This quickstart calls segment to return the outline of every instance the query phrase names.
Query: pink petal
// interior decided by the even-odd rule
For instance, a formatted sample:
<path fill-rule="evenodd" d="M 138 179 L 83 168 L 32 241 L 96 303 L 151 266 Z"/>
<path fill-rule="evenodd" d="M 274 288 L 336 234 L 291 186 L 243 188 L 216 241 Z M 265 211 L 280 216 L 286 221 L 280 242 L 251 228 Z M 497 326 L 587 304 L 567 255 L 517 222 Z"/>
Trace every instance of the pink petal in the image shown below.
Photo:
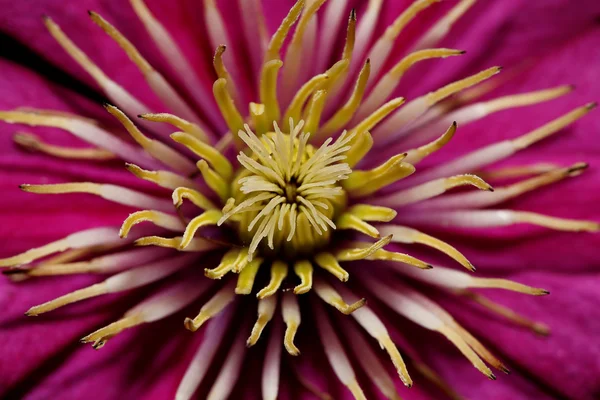
<path fill-rule="evenodd" d="M 156 111 L 165 109 L 149 88 L 140 72 L 123 51 L 97 26 L 88 17 L 87 10 L 96 11 L 119 29 L 157 69 L 170 71 L 139 19 L 135 14 L 129 2 L 107 2 L 95 0 L 86 0 L 75 3 L 43 0 L 36 3 L 34 13 L 31 4 L 1 1 L 0 5 L 5 10 L 0 18 L 0 29 L 35 51 L 60 68 L 92 86 L 97 87 L 88 74 L 80 68 L 54 40 L 44 26 L 40 17 L 44 15 L 51 17 L 100 68 L 111 78 Z M 204 37 L 199 13 L 201 9 L 196 3 L 192 4 L 182 1 L 167 3 L 154 0 L 146 0 L 147 5 L 171 34 L 187 56 L 188 60 L 207 86 L 212 83 L 212 69 L 210 65 L 212 50 L 206 48 L 198 38 Z"/>
<path fill-rule="evenodd" d="M 579 274 L 552 273 L 539 271 L 516 274 L 508 277 L 520 282 L 544 288 L 552 292 L 549 296 L 541 298 L 497 291 L 486 293 L 492 299 L 532 319 L 549 325 L 551 329 L 550 337 L 545 338 L 515 327 L 492 316 L 486 316 L 486 312 L 472 311 L 470 307 L 460 307 L 453 301 L 447 302 L 446 307 L 475 334 L 491 345 L 507 363 L 508 368 L 513 368 L 518 375 L 521 369 L 531 374 L 544 385 L 560 393 L 566 397 L 584 400 L 597 398 L 600 389 L 600 385 L 597 378 L 600 373 L 600 347 L 596 336 L 600 329 L 599 320 L 597 283 L 600 277 L 597 273 Z M 563 264 L 568 269 L 568 259 Z M 503 380 L 511 378 L 503 376 Z"/>

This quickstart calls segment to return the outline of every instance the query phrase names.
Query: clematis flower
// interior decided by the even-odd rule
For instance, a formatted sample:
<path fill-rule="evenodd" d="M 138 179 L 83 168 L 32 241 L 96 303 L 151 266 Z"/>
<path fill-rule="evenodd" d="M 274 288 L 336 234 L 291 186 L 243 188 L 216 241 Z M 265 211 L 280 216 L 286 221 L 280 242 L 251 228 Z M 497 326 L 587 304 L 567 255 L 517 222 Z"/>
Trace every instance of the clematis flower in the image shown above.
<path fill-rule="evenodd" d="M 2 59 L 2 167 L 3 308 L 0 372 L 3 398 L 331 398 L 513 398 L 596 398 L 600 373 L 597 307 L 598 177 L 592 166 L 600 151 L 593 135 L 599 126 L 589 114 L 595 107 L 598 31 L 591 16 L 600 11 L 596 4 L 506 2 L 417 0 L 413 2 L 324 0 L 203 2 L 186 7 L 185 2 L 99 2 L 90 0 L 67 5 L 44 1 L 3 4 L 0 28 L 74 77 L 54 83 L 20 65 Z M 502 74 L 496 60 L 509 61 Z"/>

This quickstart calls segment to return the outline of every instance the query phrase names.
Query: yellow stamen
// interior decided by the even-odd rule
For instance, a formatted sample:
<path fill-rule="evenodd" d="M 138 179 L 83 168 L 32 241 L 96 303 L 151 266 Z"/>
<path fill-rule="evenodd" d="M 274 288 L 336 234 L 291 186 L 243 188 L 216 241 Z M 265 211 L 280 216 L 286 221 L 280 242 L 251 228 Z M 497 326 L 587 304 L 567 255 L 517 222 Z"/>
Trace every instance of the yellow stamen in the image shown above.
<path fill-rule="evenodd" d="M 348 20 L 346 36 L 345 43 L 342 54 L 342 59 L 351 60 L 355 43 L 356 24 L 357 20 L 356 15 L 356 10 L 352 9 Z"/>
<path fill-rule="evenodd" d="M 208 210 L 196 217 L 190 221 L 185 229 L 182 240 L 178 249 L 182 250 L 186 248 L 191 242 L 197 230 L 204 226 L 211 225 L 215 225 L 222 216 L 222 213 L 218 210 Z"/>
<path fill-rule="evenodd" d="M 394 219 L 398 212 L 390 208 L 370 205 L 368 204 L 358 204 L 351 207 L 347 212 L 351 214 L 364 221 L 388 222 Z"/>
<path fill-rule="evenodd" d="M 476 74 L 449 84 L 437 90 L 426 95 L 425 100 L 427 105 L 431 106 L 458 92 L 475 85 L 495 75 L 500 72 L 502 68 L 495 66 L 487 69 Z"/>
<path fill-rule="evenodd" d="M 413 368 L 417 371 L 431 383 L 441 391 L 451 400 L 464 400 L 464 398 L 452 389 L 451 385 L 446 382 L 434 371 L 422 362 L 413 362 L 411 366 Z"/>
<path fill-rule="evenodd" d="M 592 221 L 578 220 L 553 217 L 535 213 L 529 212 L 511 211 L 507 211 L 515 222 L 528 223 L 552 229 L 564 231 L 570 231 L 579 232 L 583 231 L 590 232 L 596 232 L 600 230 L 600 224 L 596 222 Z"/>
<path fill-rule="evenodd" d="M 467 258 L 455 248 L 447 243 L 417 230 L 407 227 L 395 225 L 384 226 L 379 227 L 382 234 L 394 234 L 392 242 L 404 243 L 409 244 L 416 243 L 431 247 L 444 253 L 458 262 L 467 269 L 473 272 L 475 268 Z"/>
<path fill-rule="evenodd" d="M 352 214 L 348 213 L 343 213 L 336 221 L 336 227 L 341 230 L 348 229 L 354 230 L 377 239 L 380 238 L 379 230 L 373 226 L 364 221 L 358 217 Z"/>
<path fill-rule="evenodd" d="M 271 270 L 271 276 L 269 284 L 257 293 L 257 298 L 262 299 L 272 296 L 276 293 L 288 273 L 288 266 L 285 262 L 277 260 L 272 263 Z"/>
<path fill-rule="evenodd" d="M 269 61 L 279 58 L 279 53 L 288 34 L 291 28 L 299 17 L 304 6 L 305 0 L 298 0 L 290 10 L 275 33 L 272 37 L 265 55 L 265 64 Z"/>
<path fill-rule="evenodd" d="M 313 283 L 313 268 L 311 262 L 306 260 L 303 260 L 295 262 L 294 267 L 295 274 L 301 279 L 301 283 L 294 288 L 294 294 L 298 295 L 306 293 L 311 290 Z"/>
<path fill-rule="evenodd" d="M 433 46 L 448 33 L 456 21 L 469 10 L 476 0 L 462 0 L 455 6 L 442 18 L 432 27 L 427 32 L 414 47 L 418 49 Z"/>
<path fill-rule="evenodd" d="M 44 313 L 49 312 L 72 303 L 98 296 L 108 293 L 108 287 L 104 281 L 72 292 L 42 304 L 30 308 L 25 314 L 28 316 L 37 316 Z"/>
<path fill-rule="evenodd" d="M 142 222 L 149 221 L 163 228 L 175 231 L 181 231 L 184 227 L 184 226 L 179 218 L 173 215 L 153 210 L 143 210 L 130 214 L 123 223 L 119 232 L 119 236 L 123 238 L 127 237 L 133 226 Z"/>
<path fill-rule="evenodd" d="M 93 343 L 92 347 L 97 350 L 103 347 L 109 339 L 120 333 L 124 330 L 144 323 L 143 316 L 140 314 L 133 314 L 135 315 L 126 316 L 86 336 L 80 340 L 83 343 Z"/>
<path fill-rule="evenodd" d="M 249 106 L 250 113 L 256 134 L 260 137 L 265 134 L 270 130 L 270 125 L 264 104 L 260 104 L 251 102 Z"/>
<path fill-rule="evenodd" d="M 226 180 L 221 177 L 216 171 L 211 168 L 205 160 L 199 160 L 196 165 L 205 181 L 208 186 L 220 197 L 222 201 L 226 201 L 229 196 L 229 186 Z"/>
<path fill-rule="evenodd" d="M 290 127 L 288 122 L 290 119 L 294 121 L 300 120 L 302 108 L 310 96 L 317 90 L 322 87 L 329 78 L 328 74 L 321 74 L 313 77 L 300 88 L 290 103 L 284 115 L 283 122 L 283 129 L 289 131 Z M 266 128 L 270 130 L 270 127 Z"/>
<path fill-rule="evenodd" d="M 443 135 L 442 135 L 437 139 L 427 144 L 411 150 L 407 151 L 407 155 L 404 161 L 415 165 L 422 161 L 426 157 L 442 148 L 444 146 L 452 139 L 456 131 L 457 127 L 456 122 L 453 122 Z"/>
<path fill-rule="evenodd" d="M 358 380 L 353 380 L 346 384 L 346 385 L 356 400 L 367 400 L 362 389 L 357 381 Z"/>
<path fill-rule="evenodd" d="M 354 261 L 364 259 L 370 256 L 383 247 L 390 243 L 392 239 L 393 235 L 388 235 L 380 240 L 365 248 L 357 248 L 341 250 L 336 253 L 335 259 L 342 261 Z"/>
<path fill-rule="evenodd" d="M 337 310 L 346 315 L 349 315 L 366 304 L 366 300 L 367 299 L 363 298 L 350 305 L 345 302 L 344 301 L 339 293 L 332 287 L 321 279 L 315 281 L 314 289 L 318 296 L 324 301 L 337 309 Z"/>
<path fill-rule="evenodd" d="M 278 121 L 281 115 L 277 93 L 277 81 L 279 69 L 283 66 L 283 62 L 280 60 L 273 60 L 266 62 L 263 68 L 260 81 L 260 97 L 261 103 L 265 105 L 265 109 L 268 120 L 273 121 Z"/>
<path fill-rule="evenodd" d="M 146 137 L 124 113 L 116 107 L 111 105 L 106 104 L 105 106 L 106 110 L 118 120 L 126 129 L 135 141 L 151 155 L 160 161 L 176 170 L 181 171 L 187 174 L 190 172 L 189 166 L 194 166 L 191 162 L 174 149 L 159 141 Z"/>
<path fill-rule="evenodd" d="M 225 79 L 221 78 L 215 81 L 213 85 L 213 94 L 222 115 L 230 131 L 234 135 L 234 139 L 237 137 L 236 132 L 243 129 L 244 125 L 244 121 L 236 107 L 227 88 L 229 82 Z"/>
<path fill-rule="evenodd" d="M 235 296 L 233 288 L 233 281 L 227 284 L 221 289 L 206 303 L 202 306 L 198 315 L 194 319 L 186 318 L 183 325 L 189 330 L 193 332 L 197 331 L 204 323 L 219 313 L 234 300 Z"/>
<path fill-rule="evenodd" d="M 228 83 L 227 87 L 229 91 L 231 96 L 234 100 L 238 100 L 239 98 L 238 90 L 234 81 L 227 70 L 223 62 L 223 54 L 226 50 L 226 45 L 221 45 L 217 47 L 213 60 L 213 66 L 218 78 L 225 79 Z"/>
<path fill-rule="evenodd" d="M 236 294 L 250 294 L 252 290 L 255 278 L 259 268 L 263 262 L 263 258 L 254 258 L 252 261 L 248 262 L 241 272 L 239 274 L 237 285 L 235 290 Z"/>
<path fill-rule="evenodd" d="M 51 18 L 44 16 L 43 19 L 45 26 L 53 37 L 64 50 L 91 76 L 105 92 L 109 92 L 111 86 L 117 87 L 121 90 L 124 90 L 108 77 L 97 65 L 93 63 L 87 55 L 80 49 L 66 36 L 62 30 Z"/>
<path fill-rule="evenodd" d="M 309 23 L 313 17 L 326 0 L 313 0 L 304 10 L 301 15 L 290 43 L 286 51 L 285 60 L 286 69 L 284 75 L 287 80 L 295 82 L 299 72 L 299 68 L 302 63 L 301 57 L 303 54 L 302 50 L 304 34 Z"/>
<path fill-rule="evenodd" d="M 360 132 L 369 131 L 375 126 L 399 107 L 404 104 L 405 100 L 404 98 L 400 97 L 391 100 L 380 107 L 354 127 L 352 131 Z"/>
<path fill-rule="evenodd" d="M 182 241 L 182 237 L 167 238 L 155 236 L 150 236 L 138 239 L 134 242 L 136 246 L 154 246 L 177 249 L 181 251 L 200 252 L 210 250 L 216 247 L 216 243 L 200 238 L 194 238 L 185 249 L 180 249 L 180 245 Z"/>
<path fill-rule="evenodd" d="M 299 307 L 296 296 L 289 293 L 285 293 L 283 298 L 282 311 L 283 319 L 286 325 L 286 329 L 284 337 L 284 346 L 290 355 L 296 356 L 301 353 L 294 343 L 294 339 L 301 321 L 301 316 Z"/>
<path fill-rule="evenodd" d="M 209 200 L 203 195 L 199 192 L 195 190 L 188 187 L 179 187 L 174 190 L 172 194 L 172 198 L 174 206 L 177 208 L 181 207 L 185 198 L 190 201 L 197 207 L 205 210 L 216 209 L 217 207 Z"/>
<path fill-rule="evenodd" d="M 373 139 L 369 131 L 364 131 L 357 134 L 351 146 L 350 150 L 348 150 L 347 155 L 346 161 L 350 167 L 354 167 L 359 162 L 367 155 L 373 145 Z"/>
<path fill-rule="evenodd" d="M 347 101 L 323 126 L 320 131 L 321 131 L 323 136 L 328 136 L 342 129 L 352 118 L 359 106 L 363 97 L 369 77 L 370 71 L 370 61 L 368 58 L 359 75 L 353 91 L 351 95 Z"/>
<path fill-rule="evenodd" d="M 389 185 L 410 175 L 415 172 L 415 167 L 411 164 L 403 162 L 407 154 L 401 154 L 391 158 L 381 165 L 369 171 L 355 170 L 351 173 L 348 179 L 342 182 L 344 189 L 356 196 L 367 196 L 379 190 L 384 187 Z"/>
<path fill-rule="evenodd" d="M 276 308 L 277 302 L 276 297 L 270 296 L 259 300 L 258 305 L 258 317 L 256 322 L 253 327 L 250 335 L 246 343 L 248 347 L 255 345 L 260 337 L 264 329 L 273 316 Z"/>
<path fill-rule="evenodd" d="M 473 277 L 469 283 L 469 287 L 476 288 L 496 288 L 514 291 L 526 294 L 534 295 L 538 296 L 543 295 L 548 295 L 549 291 L 540 288 L 536 288 L 526 285 L 515 282 L 507 279 L 495 278 L 483 278 Z"/>
<path fill-rule="evenodd" d="M 413 382 L 409 374 L 405 363 L 403 359 L 396 346 L 387 332 L 385 335 L 382 335 L 377 338 L 381 347 L 385 349 L 393 363 L 395 367 L 400 378 L 405 385 L 410 388 L 412 386 Z"/>
<path fill-rule="evenodd" d="M 485 108 L 485 113 L 489 114 L 500 111 L 505 109 L 533 105 L 551 100 L 562 96 L 573 91 L 573 86 L 569 85 L 564 85 L 558 87 L 521 94 L 505 96 L 482 103 L 479 105 Z"/>
<path fill-rule="evenodd" d="M 523 149 L 547 137 L 565 127 L 571 124 L 578 119 L 584 116 L 598 105 L 596 103 L 590 103 L 575 109 L 568 113 L 518 138 L 511 141 L 516 149 Z"/>
<path fill-rule="evenodd" d="M 226 253 L 222 258 L 220 264 L 216 267 L 212 269 L 205 269 L 205 275 L 212 279 L 220 279 L 226 274 L 232 270 L 235 262 L 241 250 L 237 248 L 233 248 Z M 236 291 L 237 294 L 237 288 Z"/>
<path fill-rule="evenodd" d="M 348 281 L 349 277 L 349 273 L 340 266 L 337 259 L 330 253 L 325 252 L 315 255 L 315 261 L 319 266 L 327 271 L 343 282 Z"/>
<path fill-rule="evenodd" d="M 417 0 L 404 10 L 401 15 L 397 17 L 394 21 L 386 30 L 383 36 L 384 40 L 394 41 L 398 37 L 405 26 L 416 17 L 416 15 L 434 3 L 441 0 Z"/>
<path fill-rule="evenodd" d="M 429 264 L 424 262 L 416 258 L 406 254 L 379 249 L 364 259 L 371 260 L 381 260 L 398 262 L 414 266 L 421 269 L 429 269 L 434 268 Z"/>
<path fill-rule="evenodd" d="M 539 163 L 525 166 L 516 166 L 500 168 L 487 171 L 480 171 L 476 174 L 486 180 L 499 179 L 520 178 L 526 176 L 542 174 L 560 168 L 558 165 L 549 163 Z"/>
<path fill-rule="evenodd" d="M 213 147 L 197 139 L 192 135 L 182 132 L 176 132 L 171 134 L 171 138 L 175 141 L 185 146 L 200 157 L 204 159 L 226 180 L 230 179 L 233 173 L 233 167 L 226 157 Z"/>
<path fill-rule="evenodd" d="M 313 96 L 310 103 L 307 107 L 306 119 L 306 123 L 304 128 L 305 132 L 312 134 L 319 131 L 319 126 L 322 112 L 324 108 L 327 97 L 327 91 L 323 90 L 318 90 Z"/>
<path fill-rule="evenodd" d="M 477 354 L 464 340 L 456 331 L 449 327 L 444 325 L 436 330 L 442 334 L 456 346 L 461 352 L 475 367 L 477 369 L 485 375 L 492 380 L 496 380 L 495 376 L 489 368 L 488 368 Z"/>
<path fill-rule="evenodd" d="M 173 126 L 182 131 L 187 133 L 204 142 L 208 140 L 206 132 L 199 126 L 193 123 L 183 119 L 178 116 L 172 114 L 166 113 L 148 113 L 139 115 L 139 118 L 150 121 L 154 122 L 167 123 Z"/>
<path fill-rule="evenodd" d="M 489 311 L 501 316 L 507 320 L 517 325 L 525 327 L 540 335 L 545 336 L 549 335 L 550 331 L 549 327 L 539 322 L 533 321 L 525 317 L 506 307 L 489 300 L 486 296 L 466 290 L 459 292 L 468 297 Z"/>
<path fill-rule="evenodd" d="M 195 188 L 198 186 L 194 181 L 175 173 L 164 170 L 153 171 L 145 170 L 134 164 L 126 163 L 125 167 L 137 177 L 154 183 L 159 186 L 172 190 L 174 190 L 180 187 L 186 187 Z"/>
<path fill-rule="evenodd" d="M 106 150 L 98 148 L 76 148 L 59 146 L 46 143 L 35 135 L 27 133 L 16 133 L 13 137 L 13 139 L 16 143 L 30 151 L 38 151 L 59 158 L 82 160 L 100 160 L 98 161 L 112 160 L 116 158 L 114 154 Z"/>

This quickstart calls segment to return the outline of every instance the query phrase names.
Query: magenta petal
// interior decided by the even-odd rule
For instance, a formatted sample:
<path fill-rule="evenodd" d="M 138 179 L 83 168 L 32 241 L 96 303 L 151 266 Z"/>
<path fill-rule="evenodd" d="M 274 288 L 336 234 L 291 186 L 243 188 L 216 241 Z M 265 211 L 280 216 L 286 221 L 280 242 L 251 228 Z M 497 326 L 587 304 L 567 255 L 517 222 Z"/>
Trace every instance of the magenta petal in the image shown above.
<path fill-rule="evenodd" d="M 35 51 L 60 68 L 87 83 L 96 86 L 91 78 L 55 41 L 47 31 L 41 19 L 42 14 L 51 17 L 98 66 L 112 79 L 123 86 L 135 96 L 153 109 L 160 110 L 164 108 L 149 88 L 140 72 L 123 51 L 97 26 L 88 17 L 88 10 L 97 12 L 114 25 L 129 39 L 156 68 L 170 70 L 128 1 L 118 2 L 110 2 L 95 0 L 86 0 L 73 3 L 44 0 L 36 2 L 34 13 L 29 2 L 15 2 L 2 0 L 0 4 L 4 11 L 0 17 L 0 29 Z M 198 30 L 202 25 L 198 14 L 201 9 L 196 2 L 192 4 L 184 1 L 177 1 L 168 3 L 152 0 L 145 0 L 148 6 L 175 39 L 196 71 L 203 77 L 207 86 L 212 80 L 207 78 L 212 71 L 210 64 L 212 51 L 202 46 L 202 42 L 197 39 L 205 36 Z"/>
<path fill-rule="evenodd" d="M 467 312 L 469 308 L 459 307 L 453 302 L 444 305 L 475 334 L 496 349 L 503 361 L 518 374 L 521 370 L 533 375 L 544 385 L 569 398 L 585 400 L 596 399 L 600 391 L 600 347 L 596 336 L 600 330 L 600 312 L 598 308 L 598 284 L 600 277 L 597 273 L 581 274 L 576 275 L 560 273 L 538 272 L 525 272 L 509 276 L 513 280 L 549 290 L 551 294 L 542 298 L 497 291 L 486 293 L 492 299 L 534 320 L 547 324 L 552 331 L 549 337 L 539 337 L 521 328 L 517 328 L 495 317 L 487 315 L 485 311 Z"/>

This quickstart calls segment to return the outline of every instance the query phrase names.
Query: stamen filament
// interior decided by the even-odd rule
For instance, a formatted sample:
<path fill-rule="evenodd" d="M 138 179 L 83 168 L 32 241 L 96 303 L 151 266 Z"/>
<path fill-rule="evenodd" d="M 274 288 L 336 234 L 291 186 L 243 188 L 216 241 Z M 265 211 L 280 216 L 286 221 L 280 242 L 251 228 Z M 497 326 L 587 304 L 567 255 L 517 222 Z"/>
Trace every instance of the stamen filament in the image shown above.
<path fill-rule="evenodd" d="M 116 159 L 118 157 L 108 150 L 97 148 L 77 148 L 54 145 L 46 143 L 41 139 L 35 135 L 21 132 L 14 135 L 13 139 L 16 143 L 30 151 L 37 151 L 59 158 L 81 160 L 94 160 L 103 161 Z"/>
<path fill-rule="evenodd" d="M 143 210 L 130 214 L 123 223 L 119 232 L 119 237 L 123 238 L 127 237 L 133 226 L 139 223 L 147 221 L 153 222 L 156 225 L 169 230 L 180 232 L 184 230 L 185 226 L 178 217 L 158 211 L 152 210 Z"/>
<path fill-rule="evenodd" d="M 277 292 L 288 273 L 288 266 L 285 262 L 277 260 L 272 263 L 271 270 L 271 276 L 269 284 L 257 293 L 257 298 L 262 299 L 272 296 Z"/>
<path fill-rule="evenodd" d="M 222 288 L 206 303 L 202 307 L 198 315 L 194 319 L 186 318 L 183 325 L 189 330 L 193 332 L 197 331 L 204 323 L 224 310 L 226 306 L 230 304 L 235 299 L 235 293 L 233 289 L 234 280 L 231 280 Z"/>
<path fill-rule="evenodd" d="M 247 347 L 250 347 L 256 344 L 260 337 L 264 329 L 273 316 L 277 305 L 277 296 L 264 297 L 266 298 L 259 299 L 258 304 L 258 315 L 257 320 L 254 325 L 252 329 L 251 333 L 246 343 Z"/>
<path fill-rule="evenodd" d="M 289 354 L 293 356 L 297 356 L 301 353 L 294 343 L 294 339 L 301 321 L 301 315 L 296 296 L 290 293 L 286 293 L 283 295 L 282 308 L 282 316 L 286 325 L 286 329 L 284 337 L 284 346 Z"/>
<path fill-rule="evenodd" d="M 340 294 L 331 286 L 321 279 L 315 280 L 314 289 L 318 296 L 324 301 L 337 309 L 337 310 L 346 315 L 350 315 L 351 314 L 362 307 L 366 304 L 366 300 L 367 299 L 363 298 L 351 304 L 347 304 L 342 298 Z"/>

